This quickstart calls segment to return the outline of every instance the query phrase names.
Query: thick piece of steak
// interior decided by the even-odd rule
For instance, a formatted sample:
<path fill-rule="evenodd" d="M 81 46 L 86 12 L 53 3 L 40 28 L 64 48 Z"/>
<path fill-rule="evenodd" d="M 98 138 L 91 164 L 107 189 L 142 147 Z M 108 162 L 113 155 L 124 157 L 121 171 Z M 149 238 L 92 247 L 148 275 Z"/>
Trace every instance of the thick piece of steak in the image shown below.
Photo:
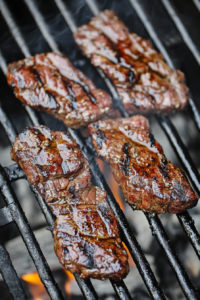
<path fill-rule="evenodd" d="M 104 91 L 96 88 L 92 81 L 86 77 L 83 73 L 75 68 L 66 57 L 55 53 L 44 53 L 46 54 L 41 54 L 15 62 L 9 64 L 7 74 L 7 79 L 8 83 L 14 90 L 16 97 L 26 104 L 37 109 L 45 111 L 60 119 L 68 126 L 74 128 L 79 128 L 99 119 L 106 115 L 112 114 L 113 112 L 111 108 L 112 104 L 112 98 Z"/>
<path fill-rule="evenodd" d="M 154 138 L 151 132 L 148 120 L 142 116 L 137 115 L 130 118 L 124 118 L 113 120 L 103 120 L 89 125 L 89 130 L 92 135 L 93 143 L 99 155 L 109 162 L 113 173 L 116 180 L 120 185 L 123 191 L 125 197 L 129 204 L 139 210 L 155 213 L 166 213 L 164 212 L 177 213 L 183 211 L 196 205 L 198 197 L 192 189 L 184 173 L 176 166 L 166 159 L 162 148 Z"/>
<path fill-rule="evenodd" d="M 78 28 L 74 35 L 76 43 L 82 51 L 91 61 L 94 66 L 102 70 L 107 77 L 112 81 L 118 93 L 121 97 L 124 105 L 129 114 L 155 112 L 165 114 L 180 109 L 184 109 L 188 102 L 188 89 L 185 83 L 185 77 L 183 73 L 177 70 L 172 70 L 164 61 L 163 56 L 154 49 L 147 40 L 143 39 L 135 33 L 130 32 L 123 22 L 119 20 L 115 13 L 106 9 L 104 12 L 99 13 L 96 17 L 92 18 L 88 25 L 84 25 Z"/>
<path fill-rule="evenodd" d="M 125 278 L 129 270 L 127 254 L 120 238 L 118 223 L 106 200 L 106 192 L 91 184 L 91 176 L 88 161 L 83 155 L 77 143 L 67 133 L 51 131 L 48 127 L 43 126 L 39 126 L 25 129 L 17 138 L 13 146 L 11 153 L 11 157 L 18 162 L 26 174 L 28 179 L 39 191 L 57 218 L 54 227 L 54 241 L 55 251 L 61 263 L 65 268 L 74 273 L 80 273 L 81 278 L 86 278 L 88 277 L 100 279 L 112 278 L 118 280 Z"/>

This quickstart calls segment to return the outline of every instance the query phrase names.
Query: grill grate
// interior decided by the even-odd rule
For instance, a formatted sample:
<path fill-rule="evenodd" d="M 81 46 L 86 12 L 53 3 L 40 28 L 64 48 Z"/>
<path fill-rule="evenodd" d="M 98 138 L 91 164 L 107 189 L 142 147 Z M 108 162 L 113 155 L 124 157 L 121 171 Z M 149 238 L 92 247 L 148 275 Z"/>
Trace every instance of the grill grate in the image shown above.
<path fill-rule="evenodd" d="M 0 168 L 1 187 L 7 187 L 6 191 L 12 193 L 12 198 L 10 195 L 6 195 L 4 190 L 2 190 L 8 204 L 0 213 L 4 218 L 4 225 L 13 219 L 20 227 L 21 233 L 28 248 L 31 247 L 30 253 L 38 270 L 38 272 L 52 300 L 53 299 L 63 299 L 50 272 L 45 260 L 30 229 L 10 186 L 8 181 L 13 181 L 25 176 L 16 163 L 12 167 Z M 71 135 L 75 138 L 82 148 L 85 155 L 91 163 L 91 169 L 95 179 L 100 187 L 107 190 L 108 195 L 107 199 L 110 205 L 118 219 L 123 238 L 153 299 L 165 299 L 163 294 L 146 259 L 133 235 L 122 211 L 121 211 L 96 163 L 93 158 L 93 152 L 88 140 L 87 146 L 81 135 L 73 130 L 68 129 Z M 161 223 L 157 216 L 147 213 L 145 213 L 151 228 L 163 250 L 166 254 L 187 299 L 199 299 L 196 289 L 193 286 L 172 247 Z M 158 117 L 159 122 L 163 128 L 176 151 L 186 170 L 187 174 L 196 190 L 200 195 L 200 184 L 199 175 L 190 157 L 186 148 L 168 117 Z M 56 52 L 60 52 L 59 48 L 49 30 L 43 16 L 38 9 L 34 1 L 30 0 L 24 0 L 29 8 L 37 24 L 51 49 Z M 1 7 L 2 13 L 15 39 L 25 56 L 30 56 L 31 54 L 25 41 L 20 31 L 11 14 L 7 8 L 4 1 L 1 1 Z M 198 256 L 200 256 L 200 237 L 188 212 L 178 214 L 178 218 Z M 168 63 L 172 66 L 172 62 L 155 32 L 152 25 L 148 22 L 141 5 L 136 1 L 131 0 L 131 3 L 146 27 L 150 35 L 156 44 L 157 48 L 161 49 Z M 78 275 L 74 275 L 86 299 L 99 299 L 89 280 L 82 280 Z M 0 107 L 1 122 L 12 144 L 16 136 L 14 128 L 2 107 Z M 76 24 L 62 0 L 55 0 L 56 3 L 72 31 L 76 30 Z M 110 281 L 120 299 L 132 299 L 123 282 L 117 283 Z M 50 227 L 52 228 L 54 219 L 42 198 L 37 194 L 37 199 Z M 41 123 L 36 113 L 29 107 L 25 107 L 33 124 L 37 125 Z M 200 120 L 199 113 L 194 102 L 190 97 L 190 105 L 193 111 L 195 120 L 199 129 Z M 119 98 L 110 82 L 103 76 L 115 99 L 119 102 Z M 94 1 L 86 0 L 87 3 L 95 14 L 98 13 L 98 8 Z M 13 208 L 17 209 L 21 218 L 20 221 L 23 221 L 23 227 L 13 214 Z M 33 247 L 39 255 L 39 261 L 43 260 L 41 265 L 40 265 L 33 254 Z M 6 67 L 6 63 L 1 56 L 1 67 L 5 73 Z M 127 116 L 123 108 L 119 103 L 123 115 Z M 23 232 L 23 228 L 28 230 L 28 236 Z M 46 269 L 48 277 L 44 274 Z M 49 278 L 45 283 L 44 278 Z M 16 271 L 12 270 L 13 274 Z"/>

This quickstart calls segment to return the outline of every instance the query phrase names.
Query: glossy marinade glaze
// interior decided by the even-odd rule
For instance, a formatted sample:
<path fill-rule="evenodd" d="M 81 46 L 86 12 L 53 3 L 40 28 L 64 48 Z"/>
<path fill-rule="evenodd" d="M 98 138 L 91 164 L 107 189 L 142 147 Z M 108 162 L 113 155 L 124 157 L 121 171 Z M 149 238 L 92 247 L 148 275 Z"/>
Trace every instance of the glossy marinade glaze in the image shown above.
<path fill-rule="evenodd" d="M 64 122 L 68 126 L 74 128 L 79 128 L 108 115 L 112 116 L 114 113 L 112 109 L 112 98 L 104 91 L 96 88 L 92 81 L 88 78 L 80 71 L 74 67 L 67 58 L 59 54 L 53 53 L 44 53 L 12 63 L 8 64 L 7 79 L 8 83 L 14 90 L 15 96 L 27 105 L 37 109 L 46 111 Z"/>
<path fill-rule="evenodd" d="M 198 195 L 192 189 L 184 173 L 176 166 L 166 159 L 162 148 L 156 140 L 151 132 L 150 126 L 148 120 L 142 116 L 137 115 L 130 118 L 124 118 L 113 120 L 102 120 L 88 126 L 89 130 L 92 135 L 93 144 L 98 154 L 110 163 L 111 169 L 117 182 L 121 187 L 127 202 L 136 209 L 154 213 L 163 213 L 167 212 L 174 213 L 178 213 L 183 211 L 196 205 L 198 200 Z"/>
<path fill-rule="evenodd" d="M 126 109 L 129 114 L 140 113 L 161 113 L 166 114 L 180 109 L 184 109 L 188 102 L 188 89 L 185 83 L 185 76 L 181 71 L 172 69 L 165 63 L 162 55 L 153 48 L 149 42 L 136 34 L 129 31 L 122 21 L 120 21 L 116 14 L 110 10 L 105 10 L 92 18 L 88 25 L 84 25 L 78 28 L 74 35 L 75 40 L 78 46 L 82 51 L 91 61 L 94 66 L 102 70 L 107 77 L 111 80 L 121 98 Z"/>
<path fill-rule="evenodd" d="M 104 279 L 111 278 L 115 280 L 120 280 L 126 277 L 129 270 L 127 254 L 121 240 L 117 221 L 106 200 L 106 192 L 95 186 L 91 182 L 91 175 L 88 161 L 83 155 L 75 140 L 68 134 L 63 132 L 55 132 L 44 126 L 37 126 L 39 127 L 26 128 L 16 139 L 11 152 L 12 159 L 19 163 L 26 175 L 30 183 L 36 187 L 57 218 L 56 219 L 53 233 L 54 235 L 54 245 L 55 251 L 61 263 L 65 268 L 73 273 L 79 273 L 81 278 L 89 278 Z"/>

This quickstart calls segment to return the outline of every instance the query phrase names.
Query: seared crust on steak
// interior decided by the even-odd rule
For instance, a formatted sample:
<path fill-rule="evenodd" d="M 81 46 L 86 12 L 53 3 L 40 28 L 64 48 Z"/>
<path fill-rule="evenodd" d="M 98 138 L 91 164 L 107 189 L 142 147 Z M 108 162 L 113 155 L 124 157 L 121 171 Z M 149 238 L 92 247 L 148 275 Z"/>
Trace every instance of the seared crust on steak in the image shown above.
<path fill-rule="evenodd" d="M 36 126 L 38 127 L 26 128 L 16 139 L 11 152 L 11 157 L 18 162 L 26 174 L 28 179 L 37 189 L 50 207 L 52 211 L 57 217 L 54 228 L 54 243 L 55 251 L 62 265 L 67 269 L 73 273 L 79 273 L 81 278 L 90 278 L 102 279 L 111 278 L 115 280 L 120 280 L 126 277 L 129 270 L 127 254 L 121 240 L 117 221 L 106 200 L 106 192 L 91 184 L 91 176 L 88 161 L 83 155 L 75 140 L 68 134 L 63 132 L 55 132 L 44 126 Z"/>
<path fill-rule="evenodd" d="M 148 120 L 142 116 L 137 115 L 130 118 L 124 118 L 113 120 L 104 120 L 88 125 L 89 130 L 92 135 L 93 143 L 98 154 L 110 163 L 112 171 L 116 180 L 120 185 L 125 197 L 129 204 L 139 210 L 155 213 L 163 213 L 167 212 L 174 213 L 178 213 L 183 211 L 196 205 L 198 198 L 197 194 L 193 191 L 184 173 L 176 166 L 166 159 L 162 148 L 154 138 L 151 132 Z"/>
<path fill-rule="evenodd" d="M 165 114 L 180 109 L 184 109 L 188 102 L 188 88 L 186 87 L 184 74 L 178 70 L 172 70 L 164 61 L 163 56 L 152 47 L 149 42 L 136 34 L 129 31 L 122 21 L 120 21 L 116 14 L 110 10 L 105 10 L 92 18 L 88 25 L 84 25 L 78 28 L 74 35 L 75 41 L 84 54 L 89 58 L 94 66 L 102 70 L 107 77 L 112 81 L 118 93 L 121 97 L 124 105 L 129 114 L 140 113 L 159 112 Z"/>
<path fill-rule="evenodd" d="M 26 104 L 37 109 L 46 111 L 64 122 L 68 126 L 74 128 L 79 128 L 97 120 L 106 115 L 112 115 L 113 112 L 111 108 L 112 104 L 112 98 L 104 91 L 96 88 L 92 81 L 88 78 L 80 71 L 73 67 L 73 66 L 67 58 L 59 54 L 53 53 L 44 53 L 9 64 L 7 74 L 7 79 L 8 83 L 14 90 L 16 97 Z"/>

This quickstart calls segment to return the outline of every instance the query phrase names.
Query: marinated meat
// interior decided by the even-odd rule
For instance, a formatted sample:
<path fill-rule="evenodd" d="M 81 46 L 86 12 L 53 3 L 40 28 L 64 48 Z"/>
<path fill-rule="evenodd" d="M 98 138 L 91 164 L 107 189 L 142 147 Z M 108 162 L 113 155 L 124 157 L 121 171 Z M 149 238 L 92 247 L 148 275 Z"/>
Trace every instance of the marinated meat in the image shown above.
<path fill-rule="evenodd" d="M 127 254 L 121 240 L 117 221 L 106 200 L 106 192 L 91 184 L 91 175 L 88 161 L 83 155 L 77 143 L 67 133 L 61 132 L 53 132 L 48 127 L 42 126 L 27 128 L 17 137 L 11 152 L 11 157 L 18 162 L 26 174 L 28 179 L 38 190 L 57 218 L 54 227 L 54 241 L 55 251 L 61 263 L 65 268 L 74 273 L 80 273 L 80 278 L 86 278 L 88 277 L 100 279 L 112 278 L 117 281 L 125 278 L 129 270 Z"/>
<path fill-rule="evenodd" d="M 154 138 L 151 132 L 148 120 L 142 116 L 137 115 L 130 118 L 124 118 L 113 120 L 103 120 L 89 125 L 89 130 L 92 135 L 93 143 L 98 154 L 110 163 L 111 169 L 117 182 L 121 187 L 127 202 L 136 209 L 154 213 L 163 213 L 167 212 L 174 213 L 178 213 L 194 206 L 197 204 L 198 197 L 192 189 L 184 173 L 176 166 L 166 159 L 162 148 Z"/>
<path fill-rule="evenodd" d="M 82 51 L 91 61 L 94 66 L 102 70 L 107 77 L 111 80 L 121 98 L 126 109 L 129 114 L 155 112 L 165 114 L 180 109 L 184 109 L 188 102 L 188 88 L 186 87 L 184 74 L 178 70 L 172 70 L 164 61 L 163 56 L 154 49 L 147 40 L 143 39 L 135 33 L 130 32 L 123 22 L 119 20 L 115 13 L 106 9 L 104 12 L 99 13 L 96 17 L 92 18 L 88 25 L 84 25 L 78 28 L 74 35 L 76 43 Z"/>
<path fill-rule="evenodd" d="M 67 58 L 61 55 L 54 53 L 44 53 L 46 54 L 41 54 L 15 62 L 9 64 L 8 68 L 7 77 L 8 84 L 12 87 L 17 98 L 26 104 L 37 109 L 46 111 L 64 122 L 68 127 L 77 128 L 84 126 L 101 118 L 106 115 L 110 115 L 114 114 L 111 108 L 112 104 L 112 99 L 107 93 L 102 90 L 96 88 L 92 81 L 85 76 L 82 72 L 74 68 L 73 66 Z"/>

